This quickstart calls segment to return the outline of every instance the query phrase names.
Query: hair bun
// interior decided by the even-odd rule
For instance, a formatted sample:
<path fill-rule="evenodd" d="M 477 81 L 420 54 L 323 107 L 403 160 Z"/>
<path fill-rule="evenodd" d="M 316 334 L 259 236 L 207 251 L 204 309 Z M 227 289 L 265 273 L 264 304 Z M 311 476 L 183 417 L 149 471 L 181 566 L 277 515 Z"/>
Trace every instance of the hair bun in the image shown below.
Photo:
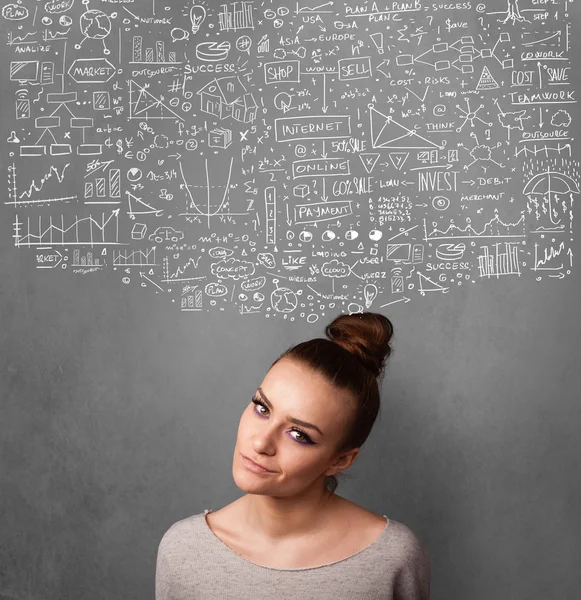
<path fill-rule="evenodd" d="M 334 320 L 326 327 L 325 332 L 328 338 L 354 355 L 363 365 L 369 371 L 376 377 L 380 376 L 391 353 L 392 349 L 389 343 L 393 335 L 393 326 L 389 318 L 377 313 L 366 312 L 349 315 L 341 315 Z"/>

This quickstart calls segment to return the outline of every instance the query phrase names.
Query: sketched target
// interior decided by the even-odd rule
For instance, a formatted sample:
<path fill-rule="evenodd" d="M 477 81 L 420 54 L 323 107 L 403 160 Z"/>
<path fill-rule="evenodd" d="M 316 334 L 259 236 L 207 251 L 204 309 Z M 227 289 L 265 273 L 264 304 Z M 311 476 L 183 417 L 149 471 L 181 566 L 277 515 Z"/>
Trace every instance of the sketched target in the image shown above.
<path fill-rule="evenodd" d="M 432 202 L 432 206 L 437 210 L 442 211 L 448 209 L 450 205 L 450 200 L 447 198 L 443 196 L 437 196 L 433 198 Z"/>

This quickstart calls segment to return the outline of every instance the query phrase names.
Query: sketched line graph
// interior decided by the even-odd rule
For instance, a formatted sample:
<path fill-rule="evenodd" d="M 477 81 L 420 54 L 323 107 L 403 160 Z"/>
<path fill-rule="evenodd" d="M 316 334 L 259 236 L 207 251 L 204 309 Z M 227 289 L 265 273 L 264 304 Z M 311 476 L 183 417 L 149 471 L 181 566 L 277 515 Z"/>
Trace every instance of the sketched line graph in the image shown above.
<path fill-rule="evenodd" d="M 37 34 L 37 31 L 26 33 L 23 37 L 18 36 L 14 36 L 13 32 L 9 31 L 7 35 L 7 45 L 9 46 L 23 44 L 36 44 L 40 42 L 38 40 L 28 39 L 28 38 L 33 36 Z"/>
<path fill-rule="evenodd" d="M 437 224 L 433 223 L 433 229 L 428 234 L 426 219 L 423 219 L 424 225 L 424 237 L 425 241 L 445 239 L 468 238 L 493 238 L 516 237 L 527 237 L 524 230 L 525 222 L 525 217 L 523 213 L 516 223 L 504 223 L 499 217 L 498 212 L 494 217 L 485 223 L 481 230 L 478 230 L 473 227 L 469 218 L 464 228 L 452 223 L 445 229 L 438 229 Z"/>
<path fill-rule="evenodd" d="M 299 2 L 296 3 L 295 14 L 330 14 L 333 12 L 332 8 L 333 2 L 329 1 L 324 3 L 317 5 L 313 7 L 305 6 L 299 6 Z"/>
<path fill-rule="evenodd" d="M 206 275 L 191 277 L 189 276 L 192 269 L 196 270 L 201 259 L 201 257 L 196 258 L 190 257 L 186 263 L 173 269 L 171 273 L 170 272 L 169 258 L 164 256 L 163 263 L 163 274 L 164 278 L 162 280 L 163 283 L 177 283 L 202 279 L 206 279 Z"/>
<path fill-rule="evenodd" d="M 20 221 L 17 213 L 14 224 L 14 232 L 15 246 L 19 249 L 22 245 L 27 247 L 44 245 L 51 246 L 57 245 L 61 246 L 80 245 L 127 245 L 119 243 L 119 209 L 115 209 L 108 217 L 103 212 L 99 221 L 90 215 L 79 219 L 78 215 L 70 225 L 65 226 L 65 216 L 61 215 L 59 224 L 55 223 L 52 216 L 47 217 L 38 216 L 38 220 L 27 217 L 26 222 Z"/>
<path fill-rule="evenodd" d="M 113 263 L 114 267 L 125 267 L 136 266 L 143 267 L 147 266 L 150 267 L 157 266 L 155 255 L 155 246 L 146 251 L 142 250 L 113 250 Z"/>
<path fill-rule="evenodd" d="M 69 163 L 65 165 L 60 173 L 56 167 L 51 166 L 48 172 L 42 176 L 38 184 L 33 179 L 27 191 L 23 191 L 20 195 L 18 192 L 16 182 L 16 166 L 13 162 L 8 168 L 8 179 L 10 184 L 9 191 L 9 196 L 12 200 L 3 203 L 7 205 L 26 205 L 68 201 L 77 199 L 77 195 L 71 196 L 66 196 L 51 198 L 42 198 L 32 199 L 33 192 L 39 192 L 43 190 L 45 182 L 49 181 L 54 175 L 60 184 L 63 182 L 65 169 L 71 164 Z"/>
<path fill-rule="evenodd" d="M 191 190 L 192 187 L 202 187 L 187 183 L 181 160 L 179 164 L 180 171 L 183 183 L 180 187 L 186 190 L 188 201 L 188 212 L 180 213 L 180 216 L 192 216 L 205 217 L 209 228 L 211 217 L 222 217 L 247 214 L 246 212 L 242 213 L 235 213 L 224 210 L 229 204 L 228 198 L 230 189 L 230 185 L 232 174 L 233 158 L 231 156 L 226 183 L 222 186 L 217 184 L 212 184 L 207 157 L 205 160 L 205 166 L 206 182 L 205 186 L 206 192 L 206 209 L 202 211 L 201 202 L 196 200 Z M 221 198 L 219 200 L 218 207 L 214 210 L 211 209 L 212 200 L 211 195 L 211 190 L 220 187 L 224 188 Z"/>
<path fill-rule="evenodd" d="M 572 268 L 572 262 L 573 254 L 571 248 L 567 247 L 563 241 L 555 248 L 553 246 L 545 247 L 540 255 L 538 242 L 534 244 L 534 264 L 532 268 L 533 271 L 559 271 L 565 268 L 563 255 L 567 255 L 569 262 L 569 269 Z M 557 266 L 546 266 L 551 264 L 551 261 L 557 261 L 561 260 L 561 264 Z"/>

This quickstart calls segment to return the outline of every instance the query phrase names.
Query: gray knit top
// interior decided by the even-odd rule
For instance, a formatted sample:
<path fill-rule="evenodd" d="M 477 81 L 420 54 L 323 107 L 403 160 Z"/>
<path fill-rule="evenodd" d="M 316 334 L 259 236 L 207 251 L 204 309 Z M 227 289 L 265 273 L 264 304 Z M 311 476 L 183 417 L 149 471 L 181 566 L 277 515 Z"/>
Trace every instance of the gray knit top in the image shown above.
<path fill-rule="evenodd" d="M 210 528 L 204 516 L 212 509 L 207 510 L 174 523 L 163 535 L 158 548 L 155 580 L 156 600 L 220 600 L 224 599 L 257 600 L 261 599 L 278 600 L 313 598 L 320 600 L 430 600 L 430 564 L 425 546 L 411 530 L 402 523 L 389 519 L 384 530 L 377 539 L 363 549 L 344 559 L 312 567 L 280 569 L 257 564 L 241 556 L 218 538 Z"/>

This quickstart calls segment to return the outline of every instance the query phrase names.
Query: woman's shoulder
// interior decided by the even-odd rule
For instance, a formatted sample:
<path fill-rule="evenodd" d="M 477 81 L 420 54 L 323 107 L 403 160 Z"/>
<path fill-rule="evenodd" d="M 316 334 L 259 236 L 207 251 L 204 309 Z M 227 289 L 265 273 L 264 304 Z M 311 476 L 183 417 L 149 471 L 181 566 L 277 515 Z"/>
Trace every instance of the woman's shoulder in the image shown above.
<path fill-rule="evenodd" d="M 431 575 L 431 564 L 426 545 L 412 529 L 402 522 L 391 520 L 390 525 L 391 530 L 390 534 L 386 539 L 387 549 L 385 553 L 386 565 L 396 573 L 396 584 L 401 598 L 429 599 L 430 595 Z"/>
<path fill-rule="evenodd" d="M 427 553 L 425 544 L 411 528 L 402 522 L 390 518 L 389 523 L 390 535 L 388 539 L 391 546 L 397 548 L 402 556 L 413 559 L 416 558 L 423 558 Z"/>
<path fill-rule="evenodd" d="M 205 509 L 204 512 L 194 514 L 179 520 L 170 525 L 165 532 L 162 537 L 159 544 L 160 548 L 168 547 L 177 543 L 184 543 L 184 541 L 194 539 L 192 536 L 198 533 L 204 526 L 203 520 L 209 509 Z"/>

